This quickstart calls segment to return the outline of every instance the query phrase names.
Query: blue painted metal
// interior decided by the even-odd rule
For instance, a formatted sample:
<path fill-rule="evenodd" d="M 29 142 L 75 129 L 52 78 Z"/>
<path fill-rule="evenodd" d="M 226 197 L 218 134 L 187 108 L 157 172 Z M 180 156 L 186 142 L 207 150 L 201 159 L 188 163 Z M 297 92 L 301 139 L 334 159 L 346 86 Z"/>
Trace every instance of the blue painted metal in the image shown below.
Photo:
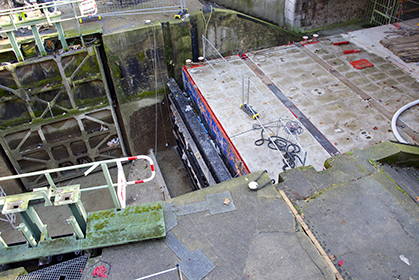
<path fill-rule="evenodd" d="M 184 66 L 182 70 L 182 75 L 183 79 L 184 87 L 192 97 L 199 110 L 210 129 L 221 149 L 229 162 L 235 171 L 239 176 L 251 173 L 250 171 L 241 157 L 239 153 L 225 131 L 210 107 L 201 93 L 195 84 L 192 78 L 188 72 L 188 68 Z"/>

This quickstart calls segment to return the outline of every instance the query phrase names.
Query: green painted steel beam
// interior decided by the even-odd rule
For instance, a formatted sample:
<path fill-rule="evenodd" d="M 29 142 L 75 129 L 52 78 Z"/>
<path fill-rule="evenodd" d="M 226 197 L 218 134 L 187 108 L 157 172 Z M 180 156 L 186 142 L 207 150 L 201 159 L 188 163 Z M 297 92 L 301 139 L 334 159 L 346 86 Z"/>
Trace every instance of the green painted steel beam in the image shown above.
<path fill-rule="evenodd" d="M 42 56 L 47 56 L 47 53 L 44 46 L 40 35 L 36 26 L 37 25 L 31 25 L 31 29 L 37 46 L 39 51 L 40 52 Z"/>
<path fill-rule="evenodd" d="M 166 233 L 162 201 L 138 205 L 130 206 L 123 210 L 111 209 L 88 213 L 86 237 L 83 239 L 78 239 L 74 236 L 70 236 L 59 238 L 55 238 L 41 241 L 34 247 L 30 247 L 26 244 L 16 245 L 5 248 L 0 248 L 0 264 L 12 263 L 56 255 L 68 253 L 80 250 L 86 250 L 113 246 L 146 240 L 166 237 Z"/>
<path fill-rule="evenodd" d="M 13 32 L 12 31 L 10 32 L 6 32 L 7 35 L 9 39 L 10 43 L 12 46 L 14 52 L 18 61 L 20 62 L 24 60 L 24 58 L 19 46 L 19 45 L 15 37 Z"/>
<path fill-rule="evenodd" d="M 56 27 L 59 38 L 60 41 L 64 51 L 68 51 L 69 49 L 68 45 L 66 41 L 65 35 L 63 30 L 62 27 L 61 23 L 57 22 L 56 24 L 55 22 L 55 27 Z"/>

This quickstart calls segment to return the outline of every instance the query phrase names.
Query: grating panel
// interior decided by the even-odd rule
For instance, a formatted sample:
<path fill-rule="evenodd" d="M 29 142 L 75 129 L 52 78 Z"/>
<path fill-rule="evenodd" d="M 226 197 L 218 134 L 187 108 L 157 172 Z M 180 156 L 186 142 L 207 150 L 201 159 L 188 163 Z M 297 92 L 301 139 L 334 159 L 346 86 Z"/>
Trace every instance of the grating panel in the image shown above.
<path fill-rule="evenodd" d="M 65 280 L 72 280 L 81 279 L 84 270 L 88 260 L 90 256 L 88 253 L 84 255 L 77 258 L 54 265 L 43 269 L 38 270 L 16 278 L 18 280 Z"/>

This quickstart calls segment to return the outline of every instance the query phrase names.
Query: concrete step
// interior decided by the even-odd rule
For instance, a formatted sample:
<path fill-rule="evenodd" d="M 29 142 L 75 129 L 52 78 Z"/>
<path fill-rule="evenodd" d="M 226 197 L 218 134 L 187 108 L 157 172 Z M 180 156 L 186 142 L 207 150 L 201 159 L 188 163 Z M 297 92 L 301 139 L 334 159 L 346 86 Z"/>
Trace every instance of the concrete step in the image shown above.
<path fill-rule="evenodd" d="M 303 200 L 313 195 L 318 194 L 327 189 L 343 185 L 345 182 L 357 180 L 363 177 L 368 176 L 375 172 L 376 170 L 370 163 L 362 164 L 358 161 L 358 156 L 351 154 L 340 154 L 342 155 L 334 156 L 326 161 L 325 166 L 328 169 L 318 172 L 312 167 L 302 167 L 290 170 L 280 174 L 279 188 L 283 189 L 292 200 Z"/>
<path fill-rule="evenodd" d="M 415 176 L 415 172 L 417 174 L 418 170 L 414 167 L 413 168 L 409 167 L 400 167 L 396 165 L 391 166 L 385 163 L 381 167 L 391 179 L 393 179 L 397 185 L 401 188 L 418 204 L 419 204 L 418 196 L 419 198 L 419 178 Z"/>

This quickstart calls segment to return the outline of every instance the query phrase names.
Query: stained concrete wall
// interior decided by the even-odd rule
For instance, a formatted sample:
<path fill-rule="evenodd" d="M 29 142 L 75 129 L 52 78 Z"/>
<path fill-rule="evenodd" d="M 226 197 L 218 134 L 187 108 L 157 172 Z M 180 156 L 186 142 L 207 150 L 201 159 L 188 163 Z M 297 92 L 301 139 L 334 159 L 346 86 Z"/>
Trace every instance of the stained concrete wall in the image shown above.
<path fill-rule="evenodd" d="M 300 31 L 322 27 L 322 26 L 339 24 L 360 19 L 365 15 L 366 9 L 369 1 L 359 0 L 349 0 L 345 1 L 337 0 L 248 0 L 218 0 L 217 4 L 270 22 L 278 26 L 285 26 L 290 29 L 296 31 Z"/>
<path fill-rule="evenodd" d="M 326 26 L 336 25 L 361 19 L 365 16 L 369 1 L 359 0 L 348 0 L 344 1 L 338 0 L 286 0 L 286 8 L 284 16 L 286 25 L 290 27 L 294 30 L 307 30 L 319 28 Z"/>
<path fill-rule="evenodd" d="M 165 148 L 165 143 L 171 139 L 171 126 L 167 108 L 162 107 L 165 94 L 165 85 L 168 79 L 161 24 L 151 24 L 126 31 L 103 36 L 103 40 L 116 96 L 115 100 L 121 120 L 120 122 L 125 132 L 127 145 L 131 154 L 147 154 L 150 148 L 156 148 L 156 134 L 158 138 L 157 146 L 158 150 Z M 170 139 L 166 140 L 168 134 Z"/>
<path fill-rule="evenodd" d="M 279 26 L 283 26 L 285 22 L 284 13 L 287 0 L 217 0 L 216 3 L 230 9 L 238 11 L 242 13 L 256 17 L 266 21 L 271 22 Z"/>
<path fill-rule="evenodd" d="M 200 13 L 194 16 L 197 18 L 199 39 L 198 41 L 201 53 L 203 45 L 202 40 L 202 35 L 204 35 L 223 56 L 229 55 L 281 45 L 288 44 L 301 39 L 299 35 L 256 18 L 229 10 L 214 9 L 212 13 L 204 16 Z"/>

